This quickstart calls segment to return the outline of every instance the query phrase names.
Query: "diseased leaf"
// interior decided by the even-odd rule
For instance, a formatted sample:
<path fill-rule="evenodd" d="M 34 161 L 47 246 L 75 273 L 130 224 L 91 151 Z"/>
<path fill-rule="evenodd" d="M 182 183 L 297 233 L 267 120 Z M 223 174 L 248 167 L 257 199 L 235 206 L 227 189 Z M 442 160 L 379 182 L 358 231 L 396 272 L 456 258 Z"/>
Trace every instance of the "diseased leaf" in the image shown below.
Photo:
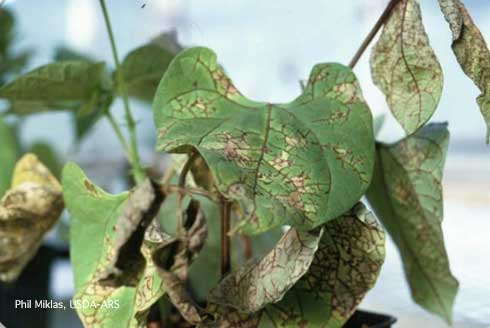
<path fill-rule="evenodd" d="M 32 154 L 27 154 L 20 159 L 16 166 L 13 174 L 11 187 L 0 201 L 0 245 L 0 280 L 8 282 L 15 280 L 21 273 L 23 269 L 36 253 L 44 236 L 54 224 L 59 217 L 63 209 L 63 204 L 60 185 L 45 166 Z"/>
<path fill-rule="evenodd" d="M 322 234 L 322 230 L 311 232 L 301 231 L 291 228 L 279 241 L 272 251 L 258 261 L 248 263 L 224 278 L 217 287 L 210 291 L 208 300 L 212 303 L 237 309 L 242 312 L 256 312 L 268 304 L 280 301 L 286 293 L 308 270 L 312 261 Z"/>
<path fill-rule="evenodd" d="M 412 134 L 430 119 L 437 107 L 441 96 L 443 85 L 443 75 L 441 67 L 430 45 L 429 40 L 424 28 L 419 3 L 415 0 L 401 0 L 394 8 L 390 17 L 385 25 L 381 36 L 374 48 L 371 59 L 371 66 L 373 81 L 385 95 L 391 111 L 407 133 Z"/>
<path fill-rule="evenodd" d="M 273 327 L 340 328 L 354 311 L 365 295 L 374 285 L 384 260 L 385 252 L 384 248 L 385 240 L 383 231 L 377 224 L 372 214 L 366 210 L 362 204 L 358 204 L 350 211 L 337 219 L 330 221 L 324 225 L 324 232 L 309 270 L 285 296 L 279 303 L 267 305 L 262 311 L 253 314 L 241 313 L 234 309 L 211 304 L 208 310 L 216 316 L 217 320 L 211 323 L 206 327 L 229 327 L 264 328 Z"/>
<path fill-rule="evenodd" d="M 450 272 L 448 256 L 445 249 L 441 224 L 443 217 L 442 187 L 441 183 L 449 136 L 446 124 L 430 124 L 411 136 L 393 145 L 377 144 L 377 159 L 373 181 L 367 193 L 368 200 L 395 242 L 400 252 L 413 298 L 420 305 L 450 322 L 453 302 L 458 289 L 458 282 Z"/>
<path fill-rule="evenodd" d="M 93 63 L 81 61 L 65 61 L 63 62 L 56 62 L 40 67 L 21 76 L 0 88 L 0 98 L 3 98 L 15 101 L 43 101 L 52 102 L 89 99 L 95 90 L 101 88 L 104 82 L 104 63 Z"/>
<path fill-rule="evenodd" d="M 235 228 L 241 233 L 256 234 L 284 224 L 290 224 L 304 228 L 313 228 L 343 213 L 354 205 L 370 183 L 373 161 L 373 142 L 372 119 L 370 112 L 362 97 L 358 83 L 351 70 L 339 64 L 323 64 L 315 66 L 303 94 L 290 103 L 279 105 L 255 102 L 247 99 L 239 93 L 217 63 L 215 54 L 207 48 L 193 48 L 181 52 L 172 62 L 158 88 L 153 105 L 155 124 L 158 130 L 158 150 L 174 152 L 188 152 L 192 148 L 196 148 L 211 170 L 219 191 L 229 198 L 240 202 L 247 218 Z"/>
<path fill-rule="evenodd" d="M 459 63 L 464 72 L 475 84 L 480 89 L 481 93 L 477 100 L 479 106 L 487 126 L 487 144 L 490 143 L 490 52 L 483 36 L 473 21 L 467 10 L 461 1 L 457 0 L 439 0 L 440 5 L 446 19 L 449 23 L 453 34 L 453 39 L 452 48 Z"/>
<path fill-rule="evenodd" d="M 75 282 L 75 302 L 88 302 L 89 306 L 77 307 L 78 314 L 85 327 L 146 327 L 146 320 L 150 307 L 165 293 L 165 287 L 153 259 L 154 252 L 170 241 L 171 237 L 161 233 L 157 222 L 153 221 L 151 228 L 146 229 L 140 250 L 145 261 L 132 271 L 134 275 L 126 279 L 123 284 L 109 285 L 100 281 L 99 277 L 110 267 L 114 257 L 117 257 L 115 245 L 116 232 L 119 227 L 118 221 L 124 208 L 128 205 L 128 193 L 117 195 L 110 195 L 93 185 L 78 167 L 74 164 L 67 164 L 63 171 L 63 186 L 65 201 L 71 216 L 70 233 L 70 250 Z"/>
<path fill-rule="evenodd" d="M 185 285 L 189 275 L 189 267 L 201 250 L 207 237 L 207 227 L 203 212 L 198 201 L 192 199 L 183 214 L 184 225 L 173 245 L 168 245 L 154 255 L 160 260 L 155 260 L 159 265 L 159 271 L 161 276 L 167 287 L 169 297 L 174 306 L 178 309 L 182 316 L 191 324 L 197 324 L 201 322 L 201 318 L 198 307 L 185 289 Z"/>
<path fill-rule="evenodd" d="M 11 181 L 17 158 L 18 153 L 18 149 L 17 144 L 14 133 L 11 128 L 11 127 L 6 124 L 0 116 L 0 199 L 10 186 Z"/>
<path fill-rule="evenodd" d="M 114 237 L 112 245 L 113 256 L 108 259 L 103 273 L 97 277 L 104 284 L 112 285 L 131 284 L 131 281 L 126 281 L 127 278 L 131 279 L 139 272 L 134 270 L 144 266 L 144 258 L 140 251 L 143 241 L 144 233 L 149 225 L 157 214 L 163 200 L 163 196 L 151 180 L 147 179 L 132 191 L 127 200 L 124 209 L 119 217 L 114 230 Z"/>

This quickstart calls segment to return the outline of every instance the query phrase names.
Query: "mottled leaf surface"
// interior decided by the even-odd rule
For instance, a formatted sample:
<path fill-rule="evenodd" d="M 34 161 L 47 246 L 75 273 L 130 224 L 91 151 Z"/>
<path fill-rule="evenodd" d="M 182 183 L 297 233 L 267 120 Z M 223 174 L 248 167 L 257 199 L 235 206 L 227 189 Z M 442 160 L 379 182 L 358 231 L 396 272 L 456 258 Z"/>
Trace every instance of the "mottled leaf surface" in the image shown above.
<path fill-rule="evenodd" d="M 363 205 L 358 204 L 352 210 L 340 217 L 324 225 L 324 232 L 309 270 L 285 296 L 280 302 L 267 305 L 262 311 L 252 314 L 241 313 L 233 309 L 215 305 L 211 305 L 208 309 L 217 316 L 217 320 L 211 323 L 208 327 L 224 327 L 268 328 L 287 327 L 294 328 L 298 327 L 311 328 L 340 328 L 354 311 L 364 296 L 374 285 L 384 260 L 385 252 L 384 248 L 385 240 L 383 231 L 377 224 L 372 214 L 367 211 Z"/>
<path fill-rule="evenodd" d="M 70 249 L 75 281 L 75 301 L 88 301 L 90 306 L 77 308 L 78 315 L 86 327 L 146 327 L 146 318 L 150 307 L 165 293 L 165 287 L 158 273 L 158 269 L 153 261 L 154 252 L 168 242 L 169 237 L 162 234 L 155 233 L 155 229 L 146 229 L 140 250 L 145 263 L 134 269 L 132 279 L 124 280 L 125 284 L 106 284 L 99 280 L 111 265 L 113 259 L 117 256 L 114 242 L 118 228 L 117 223 L 128 201 L 129 194 L 110 195 L 91 183 L 81 170 L 74 164 L 67 164 L 63 171 L 63 186 L 65 201 L 71 217 L 70 230 Z M 116 300 L 119 304 L 118 308 L 110 307 Z"/>
<path fill-rule="evenodd" d="M 270 252 L 260 260 L 248 263 L 224 278 L 217 287 L 210 292 L 208 299 L 211 303 L 231 307 L 243 312 L 256 312 L 268 304 L 280 301 L 286 293 L 309 269 L 322 234 L 321 230 L 313 232 L 299 231 L 295 228 L 291 228 Z"/>
<path fill-rule="evenodd" d="M 0 245 L 0 281 L 12 281 L 16 279 L 30 260 L 36 253 L 44 236 L 54 224 L 59 217 L 63 209 L 63 204 L 60 185 L 45 166 L 32 154 L 27 154 L 18 161 L 13 174 L 11 187 L 0 201 Z"/>
<path fill-rule="evenodd" d="M 413 298 L 416 302 L 428 310 L 450 321 L 453 302 L 458 289 L 458 282 L 450 272 L 448 256 L 445 249 L 441 225 L 443 217 L 443 203 L 441 182 L 449 138 L 446 124 L 429 124 L 412 136 L 392 145 L 378 144 L 377 149 L 377 159 L 373 181 L 367 193 L 369 202 L 395 242 L 400 252 Z"/>
<path fill-rule="evenodd" d="M 18 152 L 17 141 L 16 143 L 15 135 L 11 127 L 0 117 L 0 199 L 8 189 L 9 189 L 14 168 L 16 163 Z"/>
<path fill-rule="evenodd" d="M 487 143 L 490 143 L 490 52 L 485 39 L 478 28 L 473 21 L 467 10 L 461 1 L 457 0 L 439 0 L 440 5 L 446 19 L 449 23 L 453 34 L 453 39 L 452 48 L 459 63 L 464 72 L 475 84 L 480 89 L 481 93 L 477 100 L 479 106 L 487 126 Z"/>
<path fill-rule="evenodd" d="M 373 164 L 373 142 L 372 119 L 370 112 L 362 97 L 358 83 L 351 70 L 339 64 L 323 64 L 315 66 L 303 94 L 288 104 L 273 104 L 251 101 L 240 94 L 217 63 L 216 55 L 207 48 L 192 48 L 182 52 L 173 60 L 159 86 L 153 105 L 154 117 L 158 135 L 158 150 L 174 152 L 187 152 L 192 148 L 197 149 L 210 168 L 218 188 L 228 198 L 239 201 L 247 217 L 235 229 L 241 233 L 255 234 L 286 223 L 305 228 L 313 228 L 343 213 L 355 204 L 370 183 Z"/>
<path fill-rule="evenodd" d="M 419 3 L 415 0 L 402 0 L 395 6 L 390 17 L 386 23 L 380 38 L 374 48 L 371 59 L 371 68 L 373 80 L 385 95 L 391 111 L 407 133 L 411 134 L 429 120 L 438 105 L 441 96 L 443 85 L 443 76 L 441 67 L 430 45 L 429 40 L 424 28 Z"/>

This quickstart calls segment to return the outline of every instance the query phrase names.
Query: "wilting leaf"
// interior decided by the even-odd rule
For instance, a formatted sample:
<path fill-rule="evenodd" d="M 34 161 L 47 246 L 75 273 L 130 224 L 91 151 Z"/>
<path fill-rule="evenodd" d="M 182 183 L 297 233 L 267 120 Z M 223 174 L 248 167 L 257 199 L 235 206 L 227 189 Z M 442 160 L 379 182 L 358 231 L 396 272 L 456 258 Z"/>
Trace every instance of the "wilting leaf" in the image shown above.
<path fill-rule="evenodd" d="M 18 149 L 17 144 L 14 133 L 11 128 L 11 127 L 6 124 L 0 116 L 0 199 L 10 186 L 12 176 L 16 162 L 18 153 Z"/>
<path fill-rule="evenodd" d="M 322 231 L 307 232 L 299 231 L 293 227 L 281 238 L 273 250 L 264 257 L 258 261 L 249 263 L 243 266 L 236 271 L 226 276 L 215 289 L 211 291 L 208 299 L 212 303 L 235 308 L 243 312 L 256 312 L 268 304 L 280 301 L 286 293 L 308 270 L 312 261 L 322 235 Z"/>
<path fill-rule="evenodd" d="M 60 185 L 43 164 L 32 154 L 27 154 L 17 163 L 13 175 L 11 188 L 0 201 L 0 245 L 0 281 L 12 281 L 16 279 L 30 260 L 36 253 L 46 232 L 53 226 L 63 210 L 63 204 Z"/>
<path fill-rule="evenodd" d="M 390 109 L 397 120 L 409 135 L 414 132 L 430 119 L 438 104 L 441 96 L 443 85 L 443 74 L 439 63 L 429 43 L 428 37 L 424 29 L 419 5 L 416 0 L 401 0 L 395 7 L 383 30 L 382 34 L 373 51 L 371 59 L 371 69 L 374 82 L 385 95 Z"/>
<path fill-rule="evenodd" d="M 378 144 L 377 149 L 377 159 L 373 181 L 367 193 L 368 199 L 398 247 L 404 264 L 405 271 L 415 302 L 450 322 L 453 302 L 458 289 L 458 282 L 450 272 L 448 256 L 445 249 L 441 224 L 443 217 L 443 206 L 441 181 L 448 144 L 449 135 L 445 124 L 430 124 L 415 134 L 393 145 Z"/>
<path fill-rule="evenodd" d="M 357 80 L 349 68 L 336 64 L 315 65 L 304 93 L 289 104 L 276 105 L 251 101 L 240 94 L 218 65 L 215 54 L 207 48 L 193 48 L 181 52 L 172 62 L 158 88 L 153 106 L 155 123 L 158 130 L 158 149 L 173 152 L 189 152 L 191 147 L 195 147 L 208 164 L 219 190 L 227 197 L 240 202 L 247 218 L 236 229 L 242 233 L 255 234 L 287 223 L 306 228 L 313 228 L 341 214 L 353 206 L 370 183 L 373 161 L 373 138 L 371 114 L 362 97 Z"/>
<path fill-rule="evenodd" d="M 144 266 L 144 258 L 140 251 L 143 241 L 144 233 L 149 225 L 157 214 L 163 200 L 163 196 L 148 178 L 132 191 L 120 216 L 115 227 L 114 238 L 111 246 L 114 254 L 108 261 L 105 266 L 106 271 L 96 278 L 107 284 L 130 284 L 132 281 L 126 282 L 123 276 L 133 276 L 138 274 L 134 270 Z"/>
<path fill-rule="evenodd" d="M 50 145 L 46 143 L 41 142 L 37 142 L 30 147 L 28 152 L 33 154 L 37 156 L 40 161 L 45 165 L 56 178 L 59 178 L 61 174 L 61 166 L 59 157 L 54 148 Z"/>
<path fill-rule="evenodd" d="M 365 295 L 374 286 L 384 259 L 384 245 L 385 239 L 383 231 L 377 224 L 372 214 L 367 211 L 363 205 L 358 204 L 352 210 L 340 217 L 324 225 L 324 232 L 309 270 L 279 303 L 267 305 L 262 311 L 252 314 L 240 313 L 234 309 L 212 305 L 208 309 L 218 317 L 209 327 L 231 327 L 264 328 L 269 327 L 340 328 L 354 311 Z"/>
<path fill-rule="evenodd" d="M 440 5 L 446 19 L 449 23 L 453 34 L 453 39 L 452 48 L 461 67 L 465 73 L 476 85 L 480 89 L 481 94 L 477 99 L 477 101 L 487 126 L 487 143 L 490 143 L 490 52 L 484 38 L 478 28 L 474 23 L 465 6 L 458 0 L 439 0 Z"/>
<path fill-rule="evenodd" d="M 21 76 L 0 88 L 0 98 L 5 98 L 14 101 L 28 101 L 51 102 L 81 100 L 90 99 L 94 91 L 102 87 L 104 82 L 104 63 L 93 63 L 82 61 L 65 61 L 63 62 L 56 62 L 40 67 Z"/>
<path fill-rule="evenodd" d="M 128 193 L 117 195 L 110 195 L 93 185 L 78 167 L 74 164 L 66 164 L 63 173 L 63 186 L 65 201 L 71 216 L 70 233 L 70 249 L 75 281 L 75 302 L 85 302 L 91 306 L 78 306 L 77 311 L 82 321 L 86 327 L 146 327 L 146 318 L 150 308 L 165 292 L 165 287 L 158 273 L 152 257 L 155 251 L 170 241 L 170 237 L 161 233 L 158 226 L 146 230 L 141 247 L 141 253 L 146 261 L 132 271 L 141 273 L 134 275 L 131 284 L 111 285 L 105 284 L 98 279 L 107 269 L 117 255 L 114 246 L 118 225 L 118 221 L 124 208 L 128 203 Z"/>

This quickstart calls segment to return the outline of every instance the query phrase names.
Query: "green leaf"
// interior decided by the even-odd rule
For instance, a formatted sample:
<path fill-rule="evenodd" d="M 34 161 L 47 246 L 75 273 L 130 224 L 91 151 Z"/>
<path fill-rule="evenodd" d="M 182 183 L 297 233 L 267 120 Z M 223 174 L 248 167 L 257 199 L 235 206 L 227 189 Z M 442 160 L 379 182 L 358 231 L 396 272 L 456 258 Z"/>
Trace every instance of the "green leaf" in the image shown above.
<path fill-rule="evenodd" d="M 441 7 L 447 21 L 448 21 L 452 31 L 453 37 L 452 49 L 460 65 L 464 72 L 475 84 L 480 89 L 481 93 L 477 100 L 479 106 L 484 119 L 487 125 L 487 133 L 486 142 L 490 144 L 490 52 L 483 36 L 473 21 L 467 10 L 460 0 L 439 0 Z"/>
<path fill-rule="evenodd" d="M 309 270 L 279 303 L 267 305 L 263 311 L 252 314 L 241 313 L 232 308 L 211 305 L 209 310 L 217 316 L 217 320 L 207 327 L 221 327 L 274 328 L 285 327 L 294 328 L 298 327 L 311 328 L 340 328 L 354 311 L 365 295 L 374 286 L 384 260 L 385 252 L 384 246 L 385 238 L 383 231 L 377 224 L 372 214 L 366 210 L 362 204 L 358 204 L 352 210 L 338 218 L 329 222 L 324 225 L 324 232 Z"/>
<path fill-rule="evenodd" d="M 149 44 L 138 48 L 129 53 L 123 61 L 120 68 L 127 86 L 128 94 L 139 99 L 150 102 L 152 101 L 159 83 L 168 67 L 175 54 L 155 44 Z M 114 74 L 118 74 L 116 71 Z"/>
<path fill-rule="evenodd" d="M 449 137 L 446 124 L 430 124 L 411 136 L 393 145 L 377 144 L 377 160 L 372 184 L 367 193 L 368 200 L 395 242 L 400 252 L 413 298 L 420 305 L 450 322 L 453 302 L 458 289 L 458 282 L 450 272 L 448 256 L 445 249 L 441 224 L 443 217 L 443 203 L 441 182 Z"/>
<path fill-rule="evenodd" d="M 118 220 L 123 210 L 128 204 L 128 193 L 113 195 L 108 194 L 92 184 L 84 174 L 81 169 L 74 164 L 67 164 L 63 171 L 63 186 L 65 202 L 71 216 L 70 233 L 70 249 L 75 281 L 75 302 L 87 301 L 90 306 L 78 306 L 77 311 L 84 325 L 90 327 L 114 327 L 118 326 L 133 327 L 146 327 L 146 318 L 150 308 L 165 292 L 165 288 L 158 273 L 158 269 L 153 261 L 153 255 L 155 251 L 167 243 L 170 237 L 161 234 L 158 227 L 147 228 L 141 243 L 141 253 L 145 260 L 145 264 L 133 269 L 141 273 L 133 275 L 133 279 L 128 279 L 127 284 L 106 284 L 100 279 L 110 266 L 116 254 L 115 242 L 116 232 L 119 227 Z M 141 237 L 140 233 L 133 235 Z"/>
<path fill-rule="evenodd" d="M 374 158 L 372 120 L 370 112 L 362 97 L 357 80 L 350 69 L 339 64 L 323 64 L 315 66 L 303 94 L 290 103 L 279 105 L 255 102 L 247 99 L 239 93 L 217 63 L 215 54 L 207 48 L 193 48 L 181 52 L 172 62 L 158 88 L 153 106 L 155 123 L 158 135 L 158 150 L 174 152 L 189 152 L 191 148 L 197 149 L 211 170 L 219 191 L 229 198 L 240 202 L 247 217 L 235 229 L 242 233 L 256 234 L 286 223 L 305 228 L 313 228 L 343 213 L 354 205 L 370 183 Z"/>
<path fill-rule="evenodd" d="M 54 148 L 50 145 L 42 142 L 38 142 L 32 145 L 31 145 L 28 152 L 36 155 L 39 159 L 52 173 L 56 178 L 60 178 L 61 174 L 61 168 L 62 168 L 59 157 Z"/>
<path fill-rule="evenodd" d="M 240 311 L 249 313 L 258 311 L 268 304 L 280 301 L 286 293 L 309 269 L 316 251 L 323 232 L 322 230 L 312 232 L 300 231 L 294 228 L 290 229 L 270 252 L 260 260 L 248 263 L 225 277 L 216 288 L 210 291 L 208 299 L 211 303 L 234 308 Z"/>
<path fill-rule="evenodd" d="M 10 186 L 12 176 L 16 162 L 18 154 L 18 146 L 16 140 L 15 135 L 10 126 L 7 125 L 0 116 L 0 199 Z"/>
<path fill-rule="evenodd" d="M 66 61 L 62 62 L 56 62 L 40 67 L 21 76 L 0 88 L 0 98 L 5 98 L 14 101 L 28 101 L 51 102 L 82 100 L 89 99 L 95 90 L 102 88 L 104 83 L 104 63 L 93 63 L 82 61 Z"/>
<path fill-rule="evenodd" d="M 0 252 L 0 281 L 9 282 L 15 280 L 21 273 L 23 269 L 35 254 L 42 242 L 44 236 L 51 228 L 59 217 L 63 209 L 63 205 L 61 188 L 57 180 L 41 162 L 33 154 L 27 154 L 20 159 L 16 166 L 13 174 L 11 187 L 0 201 L 0 238 L 2 245 Z"/>
<path fill-rule="evenodd" d="M 416 0 L 401 0 L 394 8 L 390 17 L 385 25 L 381 36 L 372 53 L 371 66 L 373 81 L 381 90 L 385 94 L 388 105 L 397 120 L 408 134 L 412 134 L 430 119 L 437 107 L 441 96 L 443 85 L 443 75 L 441 67 L 431 47 L 423 25 L 419 4 Z"/>

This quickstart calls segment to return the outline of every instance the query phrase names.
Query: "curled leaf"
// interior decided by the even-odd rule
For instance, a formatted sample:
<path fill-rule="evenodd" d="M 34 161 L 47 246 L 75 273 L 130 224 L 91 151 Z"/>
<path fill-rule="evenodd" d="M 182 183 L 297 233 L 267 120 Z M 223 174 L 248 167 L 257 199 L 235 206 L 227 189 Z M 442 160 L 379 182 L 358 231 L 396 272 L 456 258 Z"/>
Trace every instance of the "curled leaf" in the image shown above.
<path fill-rule="evenodd" d="M 112 284 L 99 280 L 104 273 L 114 266 L 114 260 L 117 256 L 123 233 L 119 234 L 119 241 L 115 243 L 119 219 L 125 217 L 122 213 L 127 206 L 133 209 L 139 205 L 138 198 L 146 192 L 137 191 L 140 196 L 133 196 L 133 205 L 128 205 L 128 193 L 117 195 L 110 195 L 94 185 L 75 164 L 67 164 L 63 171 L 63 186 L 65 201 L 71 217 L 70 230 L 70 252 L 75 281 L 75 291 L 74 302 L 78 314 L 85 327 L 146 327 L 146 319 L 151 306 L 165 293 L 165 286 L 158 273 L 158 269 L 153 260 L 153 253 L 171 241 L 171 237 L 160 232 L 155 220 L 145 231 L 140 251 L 145 261 L 137 262 L 131 271 L 127 272 L 124 280 L 117 280 Z M 132 211 L 126 210 L 136 217 L 141 217 L 138 210 Z M 127 226 L 125 231 L 132 231 Z"/>
<path fill-rule="evenodd" d="M 490 143 L 490 52 L 483 36 L 478 28 L 474 23 L 466 8 L 460 0 L 439 0 L 443 12 L 451 28 L 453 35 L 452 49 L 460 65 L 464 72 L 476 85 L 480 89 L 481 94 L 477 99 L 478 104 L 487 126 L 487 143 Z"/>
<path fill-rule="evenodd" d="M 156 216 L 164 198 L 157 188 L 150 179 L 146 179 L 132 191 L 120 216 L 114 229 L 115 233 L 112 245 L 114 256 L 108 259 L 108 263 L 106 263 L 106 271 L 98 278 L 103 282 L 109 284 L 121 284 L 120 279 L 124 279 L 123 275 L 129 274 L 133 275 L 132 271 L 136 268 L 144 266 L 144 258 L 140 251 L 146 229 Z"/>
<path fill-rule="evenodd" d="M 27 154 L 19 160 L 14 170 L 11 187 L 0 201 L 0 242 L 2 246 L 0 250 L 0 281 L 13 281 L 19 276 L 22 270 L 36 253 L 44 236 L 54 224 L 59 217 L 63 209 L 63 203 L 60 185 L 45 166 L 32 154 Z"/>
<path fill-rule="evenodd" d="M 280 301 L 286 293 L 308 270 L 312 261 L 322 234 L 321 230 L 313 232 L 299 231 L 291 227 L 288 232 L 280 239 L 275 247 L 265 256 L 260 260 L 248 263 L 224 278 L 217 287 L 210 291 L 208 300 L 212 303 L 234 308 L 242 312 L 256 312 L 268 304 Z"/>
<path fill-rule="evenodd" d="M 448 257 L 445 249 L 441 224 L 443 217 L 443 203 L 441 182 L 449 138 L 446 124 L 430 124 L 411 136 L 391 145 L 379 144 L 377 148 L 377 159 L 373 182 L 367 193 L 369 202 L 395 242 L 400 252 L 413 298 L 419 305 L 451 322 L 452 305 L 458 289 L 458 282 L 451 274 Z"/>
<path fill-rule="evenodd" d="M 370 182 L 373 162 L 373 142 L 372 117 L 362 97 L 357 80 L 350 69 L 338 64 L 323 64 L 315 66 L 303 94 L 288 104 L 273 104 L 251 101 L 240 94 L 217 63 L 216 55 L 207 48 L 193 48 L 181 52 L 171 63 L 158 88 L 153 105 L 155 123 L 158 130 L 158 149 L 173 152 L 188 152 L 193 148 L 197 149 L 210 168 L 219 191 L 228 198 L 240 202 L 246 218 L 235 230 L 247 234 L 256 234 L 287 223 L 303 228 L 311 229 L 341 214 L 353 206 L 365 191 Z M 349 138 L 345 137 L 348 130 Z"/>
<path fill-rule="evenodd" d="M 373 81 L 385 95 L 391 111 L 407 133 L 412 134 L 425 123 L 429 120 L 437 107 L 441 96 L 443 85 L 443 75 L 441 67 L 429 43 L 428 37 L 423 26 L 421 12 L 417 0 L 400 0 L 393 10 L 390 17 L 385 25 L 381 36 L 374 48 L 371 59 L 371 66 Z"/>

